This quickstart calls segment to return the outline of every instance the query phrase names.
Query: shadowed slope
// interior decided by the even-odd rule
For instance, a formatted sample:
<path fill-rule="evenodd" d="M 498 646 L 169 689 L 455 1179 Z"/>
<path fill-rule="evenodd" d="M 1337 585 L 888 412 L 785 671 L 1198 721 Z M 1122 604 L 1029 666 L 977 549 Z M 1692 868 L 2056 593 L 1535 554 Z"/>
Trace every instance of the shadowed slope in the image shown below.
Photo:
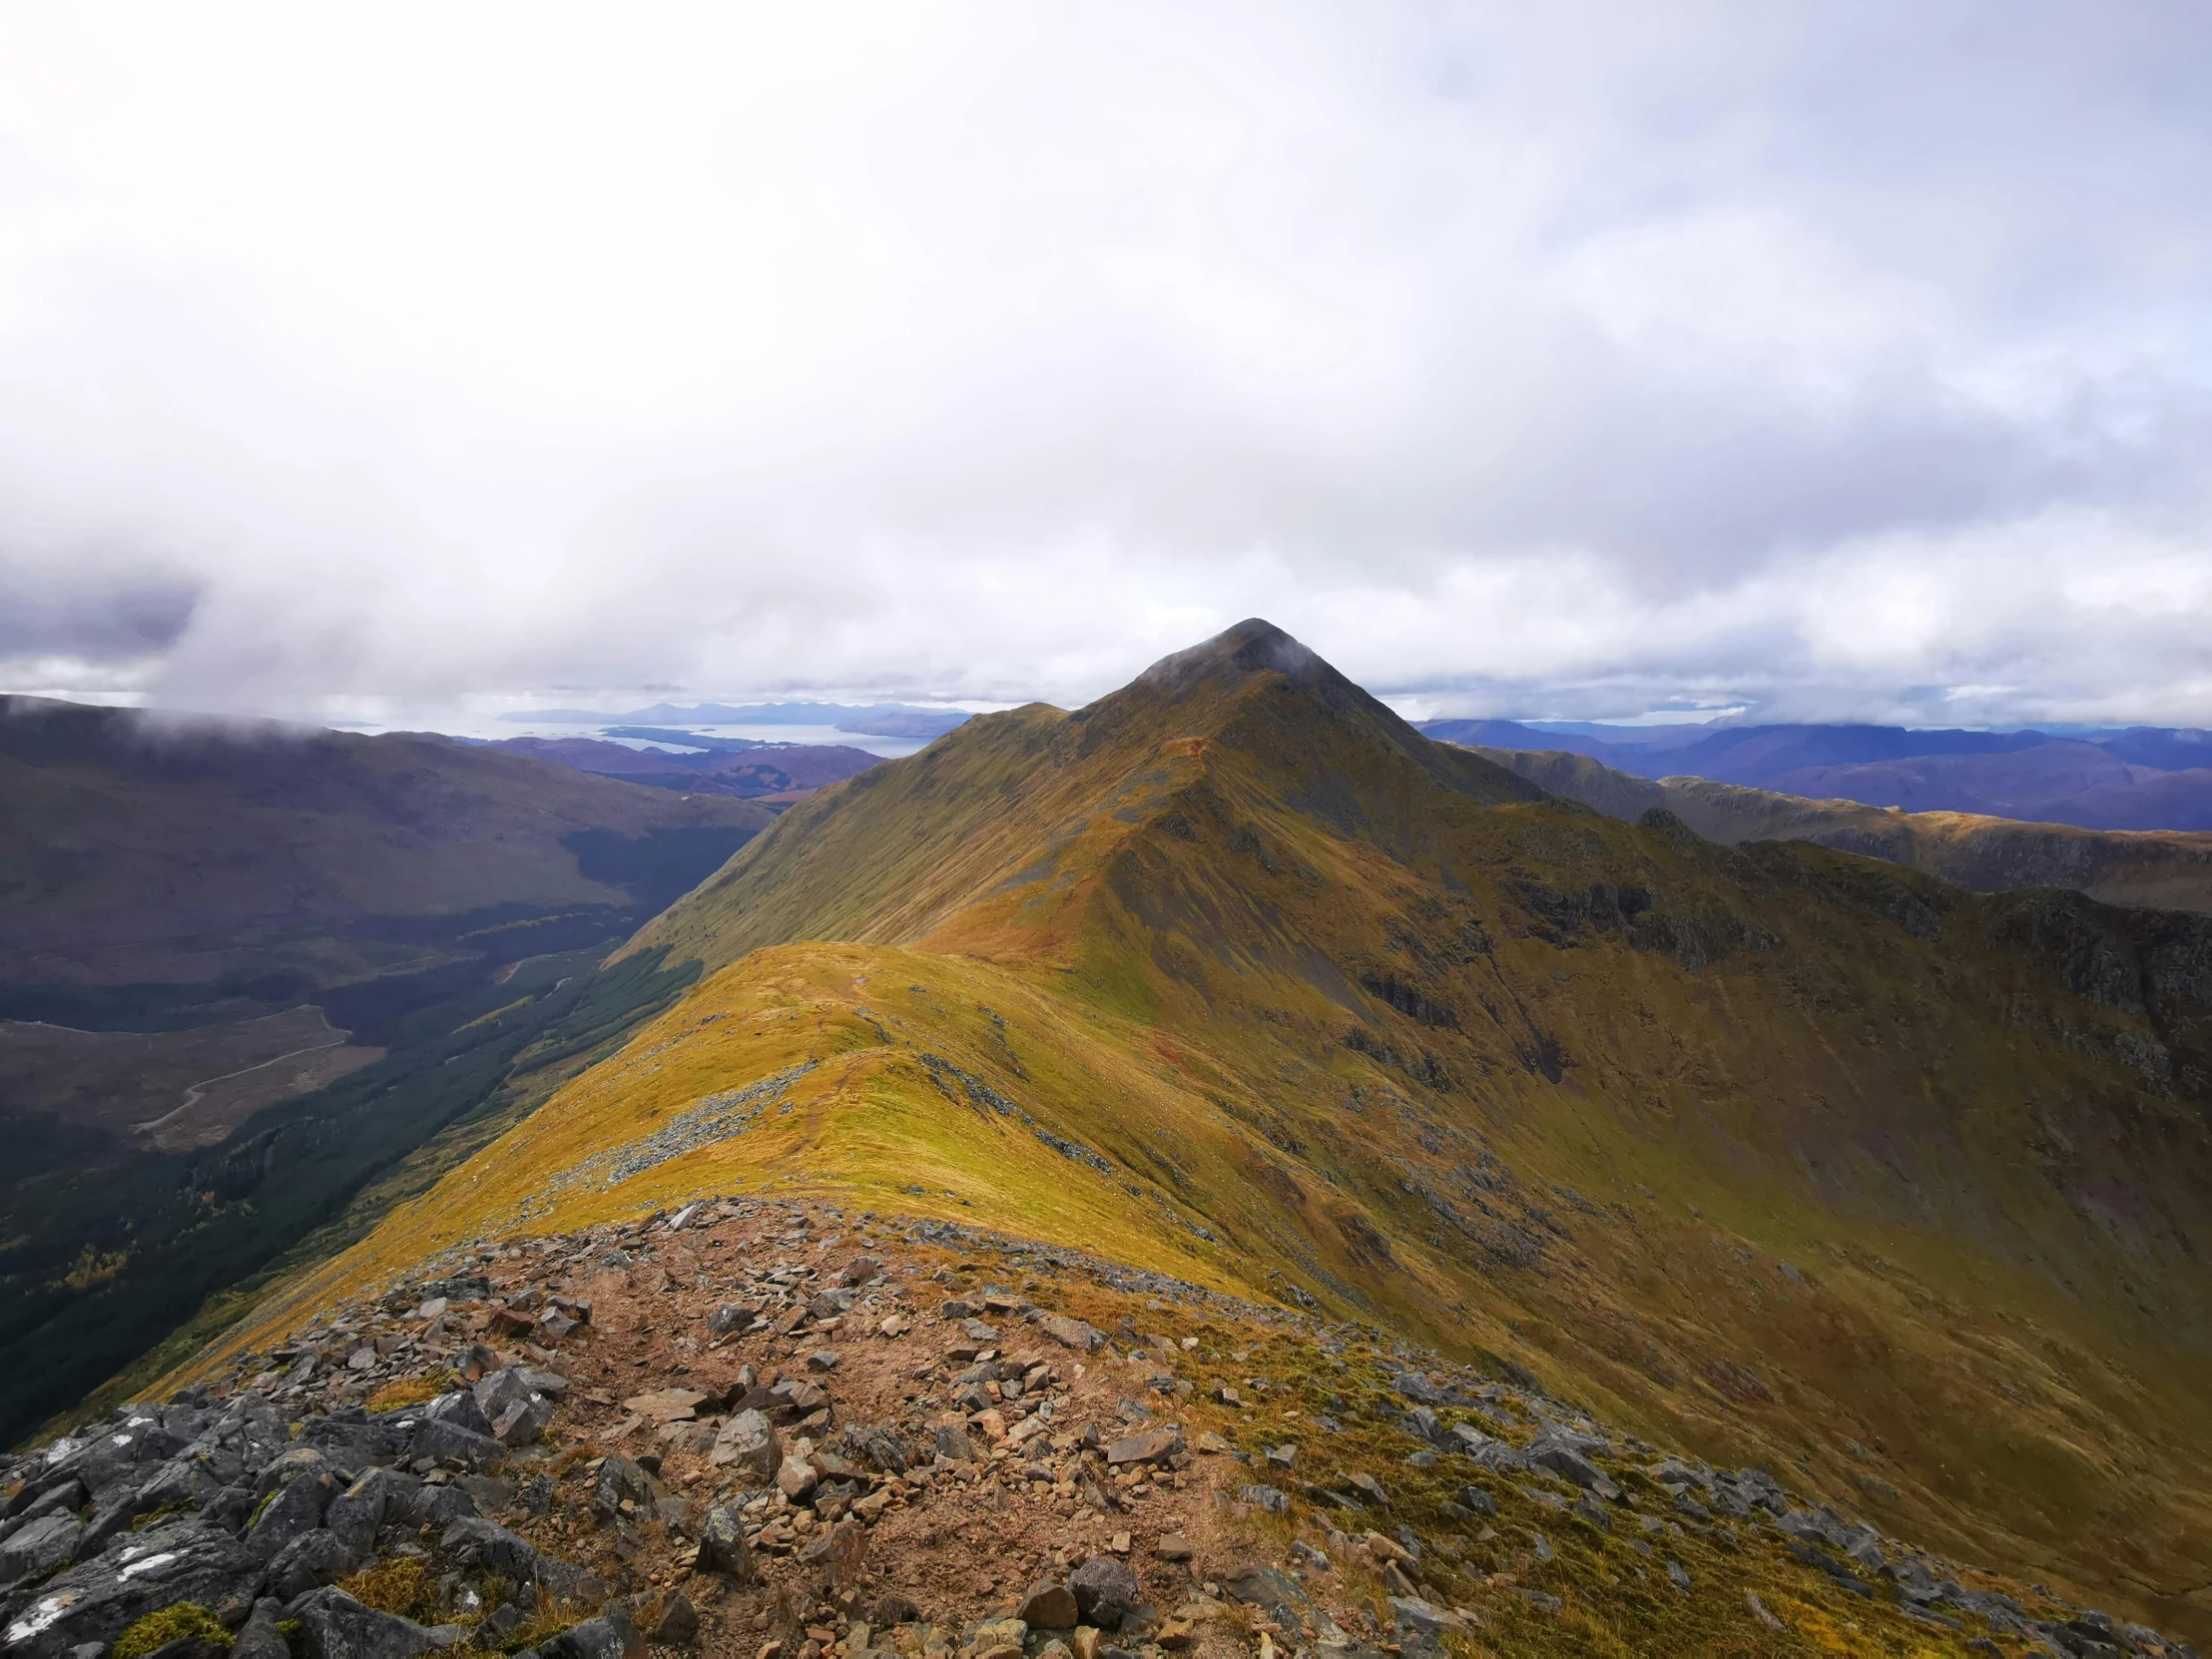
<path fill-rule="evenodd" d="M 1476 752 L 1557 794 L 1632 823 L 1654 808 L 1672 813 L 1702 836 L 1731 845 L 1761 839 L 1805 840 L 1917 868 L 1972 890 L 1998 891 L 2040 886 L 2069 887 L 2111 904 L 2212 913 L 2212 834 L 2198 832 L 2105 830 L 1950 813 L 1906 813 L 1845 800 L 1813 800 L 1685 776 L 1651 782 L 1568 752 L 1483 749 Z"/>
<path fill-rule="evenodd" d="M 1550 798 L 1483 758 L 1429 743 L 1275 630 L 1249 623 L 1075 715 L 1035 708 L 993 717 L 800 807 L 638 939 L 720 968 L 675 1008 L 296 1297 L 370 1280 L 440 1245 L 765 1185 L 1008 1227 L 1231 1288 L 1359 1316 L 1539 1377 L 1663 1440 L 1770 1463 L 1903 1531 L 2202 1629 L 2212 1562 L 2208 1097 L 2212 1097 L 2212 925 L 2045 893 L 1985 898 L 1810 845 L 1731 848 Z"/>
<path fill-rule="evenodd" d="M 25 698 L 0 698 L 0 978 L 102 983 L 213 979 L 224 971 L 268 972 L 255 948 L 287 936 L 318 939 L 383 918 L 453 916 L 505 906 L 628 906 L 638 901 L 619 858 L 593 852 L 658 835 L 677 843 L 704 838 L 721 852 L 772 821 L 769 809 L 729 799 L 690 799 L 581 774 L 563 766 L 428 735 L 357 736 L 268 723 L 225 723 Z M 361 971 L 359 961 L 321 942 L 334 978 Z"/>

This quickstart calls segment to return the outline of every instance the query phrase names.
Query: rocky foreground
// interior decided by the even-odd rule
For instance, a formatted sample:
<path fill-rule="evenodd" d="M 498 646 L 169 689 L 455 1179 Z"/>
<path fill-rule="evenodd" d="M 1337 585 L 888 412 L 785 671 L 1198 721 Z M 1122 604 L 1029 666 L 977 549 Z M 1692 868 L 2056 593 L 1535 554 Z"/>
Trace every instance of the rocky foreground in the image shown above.
<path fill-rule="evenodd" d="M 451 1255 L 164 1404 L 130 1406 L 14 1461 L 0 1478 L 0 1643 L 7 1655 L 107 1659 L 405 1659 L 439 1650 L 535 1659 L 641 1659 L 648 1649 L 782 1659 L 1159 1659 L 1168 1654 L 1439 1659 L 1446 1653 L 2191 1654 L 2155 1632 L 1933 1557 L 1793 1495 L 1763 1470 L 1721 1470 L 1611 1431 L 1522 1379 L 1481 1377 L 1367 1332 L 1251 1305 L 1044 1246 L 817 1207 L 729 1199 L 645 1221 Z"/>

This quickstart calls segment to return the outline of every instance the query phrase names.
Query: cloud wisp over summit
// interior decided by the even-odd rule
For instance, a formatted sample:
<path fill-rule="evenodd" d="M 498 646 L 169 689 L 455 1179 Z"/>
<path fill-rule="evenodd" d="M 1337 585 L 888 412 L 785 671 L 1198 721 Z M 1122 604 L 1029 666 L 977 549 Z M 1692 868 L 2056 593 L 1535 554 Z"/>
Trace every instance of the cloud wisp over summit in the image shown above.
<path fill-rule="evenodd" d="M 1129 6 L 753 7 L 20 8 L 0 15 L 0 683 L 246 711 L 424 710 L 593 694 L 1081 701 L 1224 622 L 1263 613 L 1422 712 L 1614 717 L 1673 700 L 1751 706 L 1772 719 L 2212 721 L 2212 13 L 2123 0 L 2111 5 Z"/>

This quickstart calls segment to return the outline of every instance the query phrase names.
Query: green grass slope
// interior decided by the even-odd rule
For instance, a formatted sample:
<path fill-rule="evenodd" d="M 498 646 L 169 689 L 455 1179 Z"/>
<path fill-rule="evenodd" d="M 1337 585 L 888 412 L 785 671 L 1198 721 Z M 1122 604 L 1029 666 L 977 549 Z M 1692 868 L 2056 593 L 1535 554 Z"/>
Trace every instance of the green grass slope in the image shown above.
<path fill-rule="evenodd" d="M 2212 1171 L 2212 923 L 2046 892 L 1985 896 L 1809 844 L 1722 847 L 1660 821 L 1645 829 L 1551 797 L 1485 759 L 1427 743 L 1275 630 L 1250 623 L 1075 715 L 1034 708 L 987 719 L 802 807 L 639 936 L 711 971 L 680 1003 L 356 1247 L 271 1306 L 263 1326 L 455 1242 L 631 1215 L 702 1192 L 768 1187 L 1000 1226 L 1234 1290 L 1379 1322 L 1450 1351 L 1516 1367 L 1661 1442 L 1774 1466 L 1897 1533 L 2197 1632 L 2212 1628 L 2212 1275 L 2205 1258 Z"/>

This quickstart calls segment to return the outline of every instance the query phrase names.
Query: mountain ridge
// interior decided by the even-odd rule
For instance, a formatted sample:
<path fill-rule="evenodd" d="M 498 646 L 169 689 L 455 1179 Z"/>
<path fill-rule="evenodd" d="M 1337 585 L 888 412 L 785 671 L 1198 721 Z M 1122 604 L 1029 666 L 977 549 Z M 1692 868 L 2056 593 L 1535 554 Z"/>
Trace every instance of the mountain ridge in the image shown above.
<path fill-rule="evenodd" d="M 1426 736 L 1478 748 L 1581 754 L 1619 772 L 1650 779 L 1687 776 L 1810 799 L 1842 798 L 1869 806 L 2056 823 L 2095 830 L 2212 830 L 2212 734 L 2193 729 L 2139 728 L 2081 734 L 2027 730 L 2005 733 L 1857 726 L 1725 726 L 1708 734 L 1671 727 L 1664 738 L 1630 743 L 1579 733 L 1552 733 L 1506 721 L 1434 720 L 1419 723 Z"/>
<path fill-rule="evenodd" d="M 1913 867 L 1973 891 L 1990 892 L 2041 886 L 2073 888 L 2109 905 L 2212 913 L 2212 835 L 2183 831 L 2109 831 L 1964 814 L 1910 814 L 1846 800 L 1814 800 L 1683 775 L 1648 781 L 1575 753 L 1491 749 L 1480 752 L 1543 787 L 1630 823 L 1655 810 L 1674 815 L 1701 836 L 1729 845 L 1760 839 L 1804 840 Z"/>
<path fill-rule="evenodd" d="M 711 1191 L 807 1196 L 1075 1244 L 1211 1287 L 1378 1322 L 1458 1356 L 1493 1355 L 1645 1434 L 1733 1461 L 1788 1462 L 1810 1486 L 1912 1535 L 2200 1629 L 2212 1542 L 2203 1193 L 2212 1189 L 2212 930 L 2195 917 L 2107 909 L 2075 894 L 1972 895 L 1925 876 L 1808 844 L 1720 847 L 1665 822 L 1625 825 L 1416 733 L 1347 680 L 1251 624 L 1073 714 L 1037 706 L 993 716 L 795 807 L 626 947 L 704 969 L 686 997 L 236 1338 L 448 1247 L 635 1216 Z M 774 1083 L 779 1103 L 748 1117 L 714 1104 Z"/>

